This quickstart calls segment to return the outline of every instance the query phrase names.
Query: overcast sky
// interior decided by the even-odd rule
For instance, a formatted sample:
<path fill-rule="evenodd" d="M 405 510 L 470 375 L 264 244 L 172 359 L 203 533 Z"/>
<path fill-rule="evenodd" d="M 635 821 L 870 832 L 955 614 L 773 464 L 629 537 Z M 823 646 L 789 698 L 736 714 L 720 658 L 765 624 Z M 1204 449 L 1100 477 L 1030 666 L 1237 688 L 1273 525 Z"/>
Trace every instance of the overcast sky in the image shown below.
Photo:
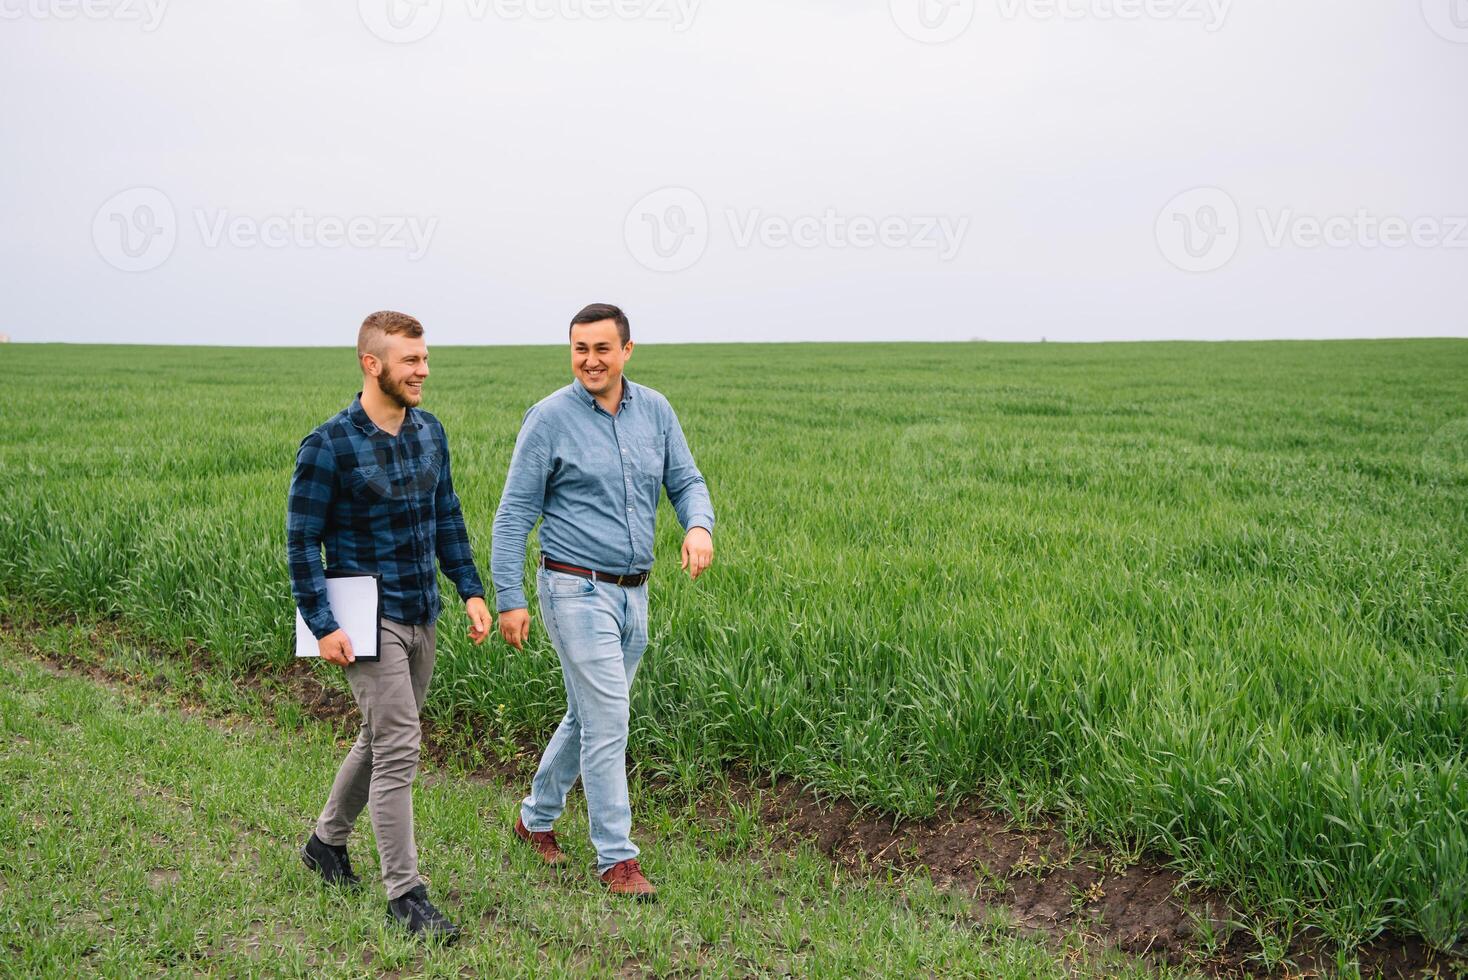
<path fill-rule="evenodd" d="M 570 314 L 591 300 L 624 304 L 641 342 L 752 340 L 1096 340 L 1468 335 L 1468 0 L 360 0 L 0 0 L 0 161 L 0 331 L 19 341 L 349 345 L 364 313 L 390 307 L 420 316 L 435 344 L 560 343 Z"/>

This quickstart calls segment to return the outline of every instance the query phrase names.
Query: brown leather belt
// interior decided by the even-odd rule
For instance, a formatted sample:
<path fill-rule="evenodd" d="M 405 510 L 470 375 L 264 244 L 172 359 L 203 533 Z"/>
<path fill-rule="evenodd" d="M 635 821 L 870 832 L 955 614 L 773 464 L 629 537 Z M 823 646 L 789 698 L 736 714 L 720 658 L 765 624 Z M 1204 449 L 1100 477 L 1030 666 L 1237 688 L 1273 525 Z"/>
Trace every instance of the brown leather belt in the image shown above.
<path fill-rule="evenodd" d="M 633 574 L 621 575 L 580 567 L 541 556 L 540 565 L 549 570 L 585 578 L 597 582 L 606 582 L 623 587 L 634 588 L 645 584 L 649 577 L 649 571 Z"/>

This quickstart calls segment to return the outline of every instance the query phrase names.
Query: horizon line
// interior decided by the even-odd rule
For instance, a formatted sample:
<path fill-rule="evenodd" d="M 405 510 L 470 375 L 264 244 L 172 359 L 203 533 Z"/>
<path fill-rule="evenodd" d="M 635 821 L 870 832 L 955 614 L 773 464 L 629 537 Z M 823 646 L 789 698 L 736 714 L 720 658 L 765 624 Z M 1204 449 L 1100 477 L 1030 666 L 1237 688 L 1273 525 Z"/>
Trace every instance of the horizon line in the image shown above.
<path fill-rule="evenodd" d="M 1442 340 L 1468 340 L 1466 333 L 1461 335 L 1440 335 L 1341 337 L 1217 338 L 1080 339 L 991 340 L 977 337 L 959 340 L 895 340 L 879 339 L 833 340 L 723 340 L 638 341 L 634 336 L 633 343 L 649 346 L 838 346 L 863 345 L 916 346 L 951 346 L 979 344 L 1025 346 L 1059 345 L 1078 346 L 1168 344 L 1222 345 L 1228 344 L 1357 343 L 1416 342 Z M 353 347 L 353 343 L 327 344 L 257 344 L 190 342 L 135 342 L 36 340 L 9 337 L 0 346 L 137 347 L 159 347 L 278 350 L 334 350 Z M 562 348 L 566 343 L 458 343 L 448 342 L 433 346 L 476 349 L 533 348 Z"/>

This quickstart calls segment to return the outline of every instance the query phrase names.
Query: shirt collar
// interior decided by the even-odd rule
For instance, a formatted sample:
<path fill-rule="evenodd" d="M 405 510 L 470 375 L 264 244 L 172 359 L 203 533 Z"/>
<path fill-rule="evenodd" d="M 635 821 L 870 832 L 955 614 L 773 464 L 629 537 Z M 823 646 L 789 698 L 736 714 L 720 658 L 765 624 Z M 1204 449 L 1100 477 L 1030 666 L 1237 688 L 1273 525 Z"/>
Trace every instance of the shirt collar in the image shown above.
<path fill-rule="evenodd" d="M 367 414 L 361 403 L 361 392 L 358 393 L 347 410 L 348 419 L 355 425 L 368 437 L 383 431 L 375 424 Z M 423 425 L 416 408 L 406 408 L 405 413 L 403 428 L 421 429 Z"/>
<path fill-rule="evenodd" d="M 589 407 L 600 408 L 595 398 L 584 386 L 579 379 L 574 378 L 571 386 L 574 392 L 580 400 Z M 620 406 L 625 406 L 632 400 L 635 386 L 625 375 L 622 379 L 622 395 Z"/>

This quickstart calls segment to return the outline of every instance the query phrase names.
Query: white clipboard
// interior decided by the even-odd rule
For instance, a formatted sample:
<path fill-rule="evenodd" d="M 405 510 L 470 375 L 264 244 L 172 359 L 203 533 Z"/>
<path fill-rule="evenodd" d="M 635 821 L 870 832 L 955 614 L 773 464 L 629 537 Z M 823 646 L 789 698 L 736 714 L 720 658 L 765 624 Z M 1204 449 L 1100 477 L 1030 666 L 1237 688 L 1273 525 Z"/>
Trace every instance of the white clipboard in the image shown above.
<path fill-rule="evenodd" d="M 335 619 L 350 641 L 356 662 L 378 660 L 380 656 L 380 635 L 382 614 L 380 576 L 348 571 L 327 571 L 325 575 L 329 605 Z M 295 657 L 300 658 L 316 658 L 320 657 L 319 642 L 307 625 L 297 607 Z"/>

